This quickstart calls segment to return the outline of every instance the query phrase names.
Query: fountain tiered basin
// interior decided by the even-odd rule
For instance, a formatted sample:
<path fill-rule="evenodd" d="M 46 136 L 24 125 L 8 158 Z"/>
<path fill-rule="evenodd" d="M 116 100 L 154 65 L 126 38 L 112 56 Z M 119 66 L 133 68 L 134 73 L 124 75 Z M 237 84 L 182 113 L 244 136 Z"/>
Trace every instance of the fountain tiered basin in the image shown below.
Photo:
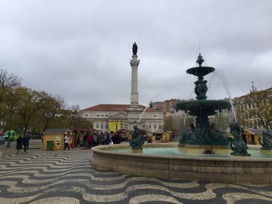
<path fill-rule="evenodd" d="M 175 107 L 178 110 L 182 110 L 189 111 L 189 114 L 192 115 L 197 115 L 203 111 L 207 112 L 208 115 L 212 115 L 216 114 L 215 110 L 230 109 L 230 103 L 224 100 L 189 100 L 187 101 L 182 101 L 176 104 Z"/>
<path fill-rule="evenodd" d="M 103 145 L 92 148 L 93 154 L 90 162 L 98 169 L 136 175 L 169 179 L 199 180 L 215 182 L 236 183 L 247 183 L 272 184 L 272 158 L 265 158 L 243 157 L 231 156 L 197 155 L 189 155 L 171 154 L 164 152 L 165 148 L 174 148 L 178 150 L 178 144 L 169 143 L 165 144 L 157 143 L 145 143 L 143 154 L 130 153 L 130 148 L 129 144 L 111 145 Z M 149 154 L 145 153 L 149 148 L 158 150 L 162 149 L 163 154 Z"/>
<path fill-rule="evenodd" d="M 186 71 L 189 75 L 190 74 L 200 77 L 198 76 L 203 77 L 208 74 L 216 70 L 214 69 L 216 68 L 211 67 L 203 66 L 200 67 L 202 68 L 196 67 L 191 68 Z"/>

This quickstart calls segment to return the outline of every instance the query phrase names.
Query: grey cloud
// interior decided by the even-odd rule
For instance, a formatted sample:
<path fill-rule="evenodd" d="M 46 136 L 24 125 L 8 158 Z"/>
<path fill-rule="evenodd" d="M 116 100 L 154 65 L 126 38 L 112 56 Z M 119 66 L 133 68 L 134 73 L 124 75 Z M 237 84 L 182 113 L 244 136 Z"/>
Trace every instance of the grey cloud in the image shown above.
<path fill-rule="evenodd" d="M 0 5 L 2 9 L 0 25 L 2 30 L 0 34 L 0 67 L 23 78 L 24 85 L 34 89 L 47 91 L 52 94 L 63 96 L 70 105 L 80 104 L 81 109 L 101 103 L 130 103 L 130 86 L 131 68 L 129 64 L 132 53 L 131 49 L 134 41 L 139 45 L 138 55 L 140 60 L 139 73 L 139 102 L 144 105 L 148 104 L 150 100 L 165 100 L 171 98 L 178 98 L 185 99 L 195 97 L 193 92 L 195 77 L 186 74 L 186 69 L 196 65 L 195 61 L 200 49 L 205 60 L 205 64 L 223 70 L 229 89 L 233 96 L 242 95 L 251 88 L 252 80 L 260 88 L 271 88 L 271 75 L 272 51 L 270 40 L 272 33 L 271 18 L 272 2 L 267 0 L 253 1 L 238 0 L 220 1 L 211 0 L 207 1 L 165 1 L 161 0 L 153 1 L 102 0 L 92 1 L 16 1 L 2 1 Z M 222 80 L 217 76 L 207 76 L 207 80 L 211 80 L 208 95 L 213 98 L 222 98 L 227 97 Z"/>

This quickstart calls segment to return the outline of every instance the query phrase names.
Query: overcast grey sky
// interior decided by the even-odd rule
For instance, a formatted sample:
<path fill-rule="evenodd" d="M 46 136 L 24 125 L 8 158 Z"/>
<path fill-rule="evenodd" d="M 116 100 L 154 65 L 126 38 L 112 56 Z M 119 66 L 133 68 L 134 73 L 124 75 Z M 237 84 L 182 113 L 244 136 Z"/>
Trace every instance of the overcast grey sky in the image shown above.
<path fill-rule="evenodd" d="M 135 41 L 138 45 L 138 56 L 140 60 L 138 75 L 139 103 L 146 106 L 151 101 L 161 101 L 172 98 L 181 99 L 187 99 L 196 97 L 193 91 L 196 77 L 186 74 L 187 69 L 196 65 L 196 59 L 200 50 L 205 61 L 203 65 L 215 67 L 216 72 L 205 77 L 208 81 L 209 90 L 207 94 L 209 99 L 219 99 L 228 97 L 226 86 L 233 97 L 244 95 L 250 90 L 252 80 L 258 89 L 272 88 L 272 0 L 128 0 L 0 0 L 1 13 L 0 24 L 0 68 L 23 78 L 23 85 L 36 90 L 45 91 L 53 95 L 61 95 L 69 105 L 79 105 L 81 109 L 100 104 L 130 104 L 131 72 L 130 61 L 132 54 L 132 45 Z"/>

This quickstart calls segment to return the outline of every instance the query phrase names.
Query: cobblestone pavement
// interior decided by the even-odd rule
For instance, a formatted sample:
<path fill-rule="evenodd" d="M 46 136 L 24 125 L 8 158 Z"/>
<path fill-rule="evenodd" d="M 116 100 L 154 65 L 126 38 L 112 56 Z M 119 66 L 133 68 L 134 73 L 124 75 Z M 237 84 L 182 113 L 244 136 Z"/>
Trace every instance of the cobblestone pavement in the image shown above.
<path fill-rule="evenodd" d="M 88 203 L 108 203 L 123 204 L 148 203 L 152 204 L 167 203 L 204 204 L 206 203 L 213 204 L 230 203 L 245 204 L 272 203 L 272 185 L 232 184 L 201 182 L 196 181 L 170 180 L 146 177 L 142 177 L 111 172 L 97 170 L 90 164 L 91 150 L 76 148 L 70 152 L 58 151 L 43 151 L 39 148 L 35 149 L 30 149 L 30 153 L 19 153 L 17 156 L 15 148 L 6 148 L 1 145 L 0 172 L 0 204 L 23 203 L 30 203 L 34 204 L 49 203 L 53 204 Z M 258 176 L 266 176 L 264 175 L 255 175 Z"/>

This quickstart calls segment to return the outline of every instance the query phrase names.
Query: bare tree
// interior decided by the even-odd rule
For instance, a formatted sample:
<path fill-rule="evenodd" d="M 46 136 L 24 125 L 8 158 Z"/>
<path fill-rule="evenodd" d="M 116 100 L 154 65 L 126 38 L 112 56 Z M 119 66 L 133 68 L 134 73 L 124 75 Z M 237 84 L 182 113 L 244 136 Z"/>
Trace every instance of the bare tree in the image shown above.
<path fill-rule="evenodd" d="M 245 127 L 258 128 L 258 127 L 269 128 L 272 122 L 272 96 L 270 93 L 271 90 L 264 90 L 262 91 L 257 91 L 251 92 L 251 93 L 239 98 L 236 103 L 236 109 L 238 117 L 239 122 Z"/>
<path fill-rule="evenodd" d="M 2 92 L 6 90 L 7 89 L 13 88 L 21 86 L 21 83 L 22 79 L 17 76 L 13 75 L 15 74 L 10 74 L 5 70 L 0 69 L 0 91 Z"/>

